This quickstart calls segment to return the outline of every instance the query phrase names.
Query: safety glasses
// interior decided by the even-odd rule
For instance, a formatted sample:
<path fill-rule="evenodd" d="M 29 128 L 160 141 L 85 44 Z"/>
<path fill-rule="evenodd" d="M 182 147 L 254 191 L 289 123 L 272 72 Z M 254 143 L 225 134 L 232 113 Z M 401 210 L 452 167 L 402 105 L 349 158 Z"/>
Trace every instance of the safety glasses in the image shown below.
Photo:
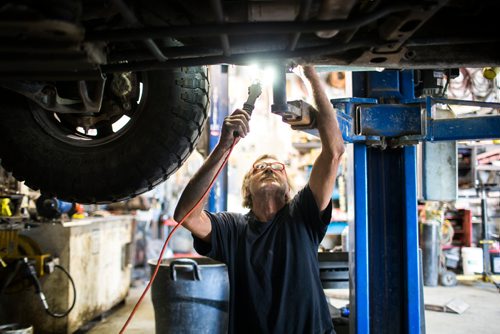
<path fill-rule="evenodd" d="M 263 170 L 269 167 L 272 169 L 276 171 L 282 171 L 285 169 L 285 165 L 283 163 L 277 162 L 255 162 L 253 166 L 253 170 L 256 171 Z"/>

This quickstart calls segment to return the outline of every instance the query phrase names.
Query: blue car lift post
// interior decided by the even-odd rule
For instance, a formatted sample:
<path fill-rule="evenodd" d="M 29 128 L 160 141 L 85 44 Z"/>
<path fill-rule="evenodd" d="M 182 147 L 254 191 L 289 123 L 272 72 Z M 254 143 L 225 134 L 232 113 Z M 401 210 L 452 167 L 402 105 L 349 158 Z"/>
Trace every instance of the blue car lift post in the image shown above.
<path fill-rule="evenodd" d="M 490 116 L 444 119 L 434 119 L 434 107 L 439 104 L 464 105 L 500 109 L 500 103 L 492 103 L 452 100 L 427 96 L 415 99 L 414 70 L 386 70 L 382 72 L 352 72 L 353 98 L 330 100 L 337 111 L 337 117 L 345 142 L 353 144 L 354 218 L 349 227 L 350 253 L 350 332 L 360 334 L 408 334 L 425 333 L 423 293 L 418 240 L 416 144 L 423 141 L 436 142 L 441 141 L 474 140 L 500 138 L 500 115 Z M 317 136 L 317 130 L 306 131 Z"/>
<path fill-rule="evenodd" d="M 360 334 L 408 334 L 425 333 L 422 281 L 419 259 L 417 201 L 416 144 L 422 141 L 446 141 L 500 138 L 500 116 L 490 116 L 444 119 L 433 119 L 433 107 L 438 104 L 467 105 L 500 109 L 500 104 L 452 100 L 431 97 L 415 98 L 414 72 L 410 70 L 386 70 L 382 72 L 353 72 L 353 98 L 331 100 L 337 111 L 337 117 L 345 142 L 353 144 L 354 197 L 354 221 L 350 223 L 350 332 Z M 211 148 L 215 145 L 223 118 L 228 112 L 228 96 L 222 93 L 213 104 L 211 119 Z M 209 210 L 226 210 L 227 176 L 223 176 L 210 195 Z M 213 82 L 220 82 L 220 92 L 227 91 L 227 68 L 223 68 Z M 285 79 L 272 90 L 278 101 L 286 101 L 284 86 Z M 273 105 L 279 111 L 288 107 Z M 303 130 L 316 135 L 318 130 Z"/>
<path fill-rule="evenodd" d="M 332 100 L 345 141 L 353 144 L 355 218 L 350 227 L 350 282 L 351 286 L 350 309 L 350 332 L 363 334 L 402 333 L 425 333 L 422 282 L 419 262 L 417 208 L 416 144 L 420 141 L 443 141 L 500 138 L 500 116 L 495 116 L 446 119 L 433 119 L 433 108 L 437 103 L 467 105 L 500 108 L 500 104 L 450 100 L 430 97 L 415 98 L 414 72 L 409 70 L 386 70 L 382 72 L 353 72 L 353 98 Z"/>
<path fill-rule="evenodd" d="M 341 114 L 356 120 L 356 124 L 349 124 L 344 133 L 346 141 L 354 143 L 354 162 L 355 218 L 354 225 L 350 230 L 353 243 L 351 264 L 351 333 L 419 333 L 422 320 L 418 243 L 416 157 L 416 146 L 400 144 L 393 146 L 387 146 L 388 136 L 392 140 L 399 135 L 420 135 L 422 126 L 418 122 L 421 113 L 419 104 L 407 105 L 395 102 L 405 99 L 410 100 L 414 98 L 413 75 L 411 71 L 385 71 L 380 73 L 376 72 L 353 72 L 353 95 L 361 98 L 332 101 Z M 389 99 L 391 104 L 383 104 Z"/>

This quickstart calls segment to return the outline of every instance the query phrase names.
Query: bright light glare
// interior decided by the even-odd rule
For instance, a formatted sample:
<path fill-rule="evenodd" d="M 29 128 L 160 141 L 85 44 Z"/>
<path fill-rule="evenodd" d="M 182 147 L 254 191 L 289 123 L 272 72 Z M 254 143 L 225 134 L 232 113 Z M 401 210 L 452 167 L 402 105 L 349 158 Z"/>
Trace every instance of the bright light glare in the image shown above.
<path fill-rule="evenodd" d="M 262 75 L 261 82 L 263 85 L 272 85 L 276 77 L 276 70 L 275 68 L 271 66 L 268 66 L 261 71 Z"/>
<path fill-rule="evenodd" d="M 267 66 L 263 68 L 260 64 L 255 63 L 244 67 L 244 75 L 247 75 L 252 82 L 260 82 L 262 86 L 272 85 L 276 77 L 276 69 L 272 66 Z"/>
<path fill-rule="evenodd" d="M 242 69 L 242 73 L 243 75 L 248 77 L 252 82 L 259 80 L 260 80 L 260 66 L 256 63 L 254 63 L 247 66 L 243 66 Z"/>

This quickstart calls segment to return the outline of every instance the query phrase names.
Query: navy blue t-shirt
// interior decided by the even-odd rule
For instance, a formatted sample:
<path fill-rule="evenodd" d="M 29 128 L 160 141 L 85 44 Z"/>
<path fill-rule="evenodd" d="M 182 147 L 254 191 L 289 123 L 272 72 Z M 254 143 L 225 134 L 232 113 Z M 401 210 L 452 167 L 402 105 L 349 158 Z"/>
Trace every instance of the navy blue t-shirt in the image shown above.
<path fill-rule="evenodd" d="M 229 333 L 245 333 L 286 333 L 315 334 L 334 333 L 331 317 L 319 276 L 319 267 L 317 257 L 318 247 L 326 232 L 331 216 L 332 202 L 321 214 L 311 191 L 307 185 L 284 207 L 275 216 L 271 222 L 258 222 L 251 211 L 246 215 L 224 212 L 214 214 L 207 212 L 212 222 L 211 245 L 195 237 L 194 246 L 197 252 L 226 264 L 228 268 L 230 287 L 230 310 Z"/>

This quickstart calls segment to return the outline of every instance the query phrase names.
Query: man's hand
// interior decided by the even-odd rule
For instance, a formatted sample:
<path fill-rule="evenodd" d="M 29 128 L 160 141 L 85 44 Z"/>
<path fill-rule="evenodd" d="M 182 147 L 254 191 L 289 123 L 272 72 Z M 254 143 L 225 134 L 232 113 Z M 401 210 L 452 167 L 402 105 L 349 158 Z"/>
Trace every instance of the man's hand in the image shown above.
<path fill-rule="evenodd" d="M 232 145 L 235 136 L 243 138 L 247 135 L 249 131 L 249 127 L 250 115 L 245 111 L 240 109 L 236 109 L 231 115 L 225 118 L 223 124 L 221 134 L 219 141 L 219 146 L 224 149 L 229 149 Z"/>

